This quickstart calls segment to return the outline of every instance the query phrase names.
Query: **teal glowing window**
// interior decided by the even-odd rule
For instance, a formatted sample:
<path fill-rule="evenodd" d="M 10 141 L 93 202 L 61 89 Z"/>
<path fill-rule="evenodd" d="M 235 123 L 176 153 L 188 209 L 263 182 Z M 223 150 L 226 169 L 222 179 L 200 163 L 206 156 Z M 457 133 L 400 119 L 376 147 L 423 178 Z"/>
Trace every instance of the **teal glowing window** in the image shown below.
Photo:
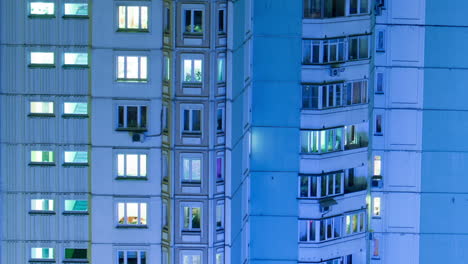
<path fill-rule="evenodd" d="M 87 212 L 88 210 L 88 201 L 86 200 L 65 200 L 65 211 L 82 212 Z"/>

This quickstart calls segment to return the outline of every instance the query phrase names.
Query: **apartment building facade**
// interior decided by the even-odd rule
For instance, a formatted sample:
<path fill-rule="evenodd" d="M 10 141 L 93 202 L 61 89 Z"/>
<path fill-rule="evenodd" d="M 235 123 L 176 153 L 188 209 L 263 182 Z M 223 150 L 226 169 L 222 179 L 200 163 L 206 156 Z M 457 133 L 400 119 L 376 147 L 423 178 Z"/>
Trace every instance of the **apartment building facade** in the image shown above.
<path fill-rule="evenodd" d="M 398 263 L 464 263 L 465 229 L 454 219 L 463 219 L 466 196 L 463 186 L 464 148 L 457 140 L 464 132 L 465 105 L 439 88 L 453 89 L 453 95 L 463 99 L 464 54 L 439 52 L 447 47 L 462 51 L 466 26 L 461 12 L 451 15 L 436 1 L 307 0 L 299 1 L 265 0 L 101 0 L 6 0 L 0 2 L 1 161 L 0 166 L 0 263 L 74 263 L 78 262 L 132 264 L 316 263 L 325 264 Z M 447 137 L 442 144 L 438 136 L 443 132 Z M 459 0 L 460 11 L 468 7 Z"/>

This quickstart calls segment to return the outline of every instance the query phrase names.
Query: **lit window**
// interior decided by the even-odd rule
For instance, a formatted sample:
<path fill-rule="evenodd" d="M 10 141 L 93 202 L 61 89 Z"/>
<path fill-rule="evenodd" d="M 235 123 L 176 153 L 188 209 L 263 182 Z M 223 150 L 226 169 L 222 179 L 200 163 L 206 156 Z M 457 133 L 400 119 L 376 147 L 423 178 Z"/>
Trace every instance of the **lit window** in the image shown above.
<path fill-rule="evenodd" d="M 218 12 L 218 33 L 221 34 L 225 34 L 226 32 L 226 26 L 225 13 L 225 9 L 219 9 Z"/>
<path fill-rule="evenodd" d="M 328 152 L 339 151 L 343 149 L 343 128 L 334 128 L 332 129 L 328 129 L 316 131 L 301 131 L 301 144 L 303 153 L 324 153 Z"/>
<path fill-rule="evenodd" d="M 163 247 L 162 250 L 162 264 L 169 264 L 169 249 L 165 247 Z"/>
<path fill-rule="evenodd" d="M 33 101 L 34 102 L 30 102 L 30 114 L 45 115 L 53 115 L 54 113 L 54 104 L 53 102 Z"/>
<path fill-rule="evenodd" d="M 50 260 L 55 258 L 54 253 L 54 248 L 31 248 L 31 259 L 45 259 Z"/>
<path fill-rule="evenodd" d="M 348 43 L 348 56 L 349 60 L 354 60 L 365 59 L 369 58 L 369 36 L 367 35 L 363 35 L 365 36 L 350 37 Z"/>
<path fill-rule="evenodd" d="M 186 264 L 202 264 L 201 259 L 201 252 L 191 252 L 185 251 L 183 252 L 182 253 L 182 259 L 181 263 Z"/>
<path fill-rule="evenodd" d="M 88 54 L 86 53 L 64 53 L 64 66 L 87 66 L 88 64 Z"/>
<path fill-rule="evenodd" d="M 169 81 L 170 79 L 170 58 L 168 56 L 164 56 L 164 74 L 163 72 L 164 81 Z"/>
<path fill-rule="evenodd" d="M 70 260 L 68 259 L 75 260 L 80 260 L 87 259 L 87 249 L 75 248 L 65 248 L 65 259 Z"/>
<path fill-rule="evenodd" d="M 194 182 L 199 183 L 201 180 L 201 161 L 202 161 L 201 157 L 183 157 L 182 161 L 183 165 L 182 180 L 184 182 Z"/>
<path fill-rule="evenodd" d="M 80 164 L 87 164 L 88 162 L 88 152 L 86 151 L 65 151 L 64 154 L 64 161 L 65 163 Z"/>
<path fill-rule="evenodd" d="M 220 82 L 225 82 L 225 67 L 226 67 L 225 63 L 225 59 L 224 57 L 220 57 L 219 59 L 218 57 L 217 63 L 218 67 L 217 72 L 217 81 Z"/>
<path fill-rule="evenodd" d="M 197 10 L 191 9 L 189 10 L 185 10 L 184 14 L 185 28 L 185 33 L 196 33 L 201 34 L 203 31 L 203 11 L 201 10 Z"/>
<path fill-rule="evenodd" d="M 184 59 L 183 62 L 183 81 L 186 82 L 202 82 L 202 60 L 200 59 Z"/>
<path fill-rule="evenodd" d="M 367 0 L 350 0 L 349 13 L 350 15 L 359 14 L 365 14 L 369 12 L 369 1 Z"/>
<path fill-rule="evenodd" d="M 118 26 L 119 30 L 145 31 L 147 31 L 148 27 L 148 6 L 119 6 L 119 22 Z"/>
<path fill-rule="evenodd" d="M 379 241 L 381 241 L 377 238 L 375 238 L 372 240 L 373 248 L 372 259 L 378 259 L 380 258 L 379 247 Z"/>
<path fill-rule="evenodd" d="M 161 121 L 162 123 L 162 129 L 165 133 L 166 132 L 169 130 L 168 123 L 168 111 L 169 111 L 167 106 L 165 105 L 163 105 L 162 110 L 162 117 Z"/>
<path fill-rule="evenodd" d="M 217 121 L 216 126 L 217 132 L 223 132 L 224 130 L 224 106 L 219 108 L 218 107 L 216 114 L 217 114 L 216 119 Z"/>
<path fill-rule="evenodd" d="M 222 249 L 218 249 L 215 257 L 216 261 L 216 264 L 224 264 L 224 253 Z"/>
<path fill-rule="evenodd" d="M 30 15 L 45 16 L 51 16 L 55 14 L 54 5 L 54 3 L 52 2 L 31 2 L 30 5 Z"/>
<path fill-rule="evenodd" d="M 341 17 L 345 16 L 345 12 L 346 2 L 345 0 L 304 0 L 304 18 L 326 18 Z"/>
<path fill-rule="evenodd" d="M 183 229 L 186 231 L 200 231 L 201 227 L 201 207 L 199 206 L 187 205 L 188 206 L 183 206 L 183 221 L 184 221 L 183 225 Z"/>
<path fill-rule="evenodd" d="M 216 159 L 216 181 L 222 181 L 224 178 L 224 160 L 223 156 L 217 156 Z"/>
<path fill-rule="evenodd" d="M 375 217 L 380 217 L 381 215 L 381 198 L 379 197 L 374 197 L 373 200 L 373 210 L 372 210 L 374 218 Z"/>
<path fill-rule="evenodd" d="M 374 175 L 378 176 L 381 175 L 381 156 L 374 156 Z"/>
<path fill-rule="evenodd" d="M 147 203 L 142 203 L 122 202 L 118 204 L 118 225 L 147 225 Z"/>
<path fill-rule="evenodd" d="M 31 199 L 31 211 L 54 211 L 54 200 L 48 199 Z"/>
<path fill-rule="evenodd" d="M 65 102 L 64 105 L 64 114 L 67 115 L 87 115 L 88 113 L 88 105 L 87 103 L 79 102 Z"/>
<path fill-rule="evenodd" d="M 385 73 L 379 72 L 377 73 L 376 74 L 376 93 L 383 93 L 384 91 L 384 74 Z"/>
<path fill-rule="evenodd" d="M 218 202 L 216 206 L 216 229 L 223 229 L 224 227 L 224 202 Z"/>
<path fill-rule="evenodd" d="M 375 120 L 375 133 L 379 135 L 383 134 L 382 133 L 382 115 L 376 115 Z"/>
<path fill-rule="evenodd" d="M 65 16 L 76 16 L 80 17 L 84 16 L 87 17 L 88 15 L 88 4 L 86 3 L 65 3 L 64 6 L 64 12 Z"/>
<path fill-rule="evenodd" d="M 117 81 L 147 81 L 147 56 L 118 56 L 118 62 Z"/>
<path fill-rule="evenodd" d="M 201 109 L 184 109 L 183 112 L 183 132 L 186 133 L 201 133 Z"/>
<path fill-rule="evenodd" d="M 66 213 L 67 212 L 87 212 L 88 210 L 88 201 L 86 200 L 65 200 L 64 204 Z"/>
<path fill-rule="evenodd" d="M 384 52 L 385 50 L 385 31 L 381 30 L 378 30 L 376 34 L 377 36 L 376 51 L 380 52 Z"/>
<path fill-rule="evenodd" d="M 31 151 L 31 163 L 54 163 L 54 152 L 52 151 Z"/>
<path fill-rule="evenodd" d="M 118 251 L 118 264 L 146 264 L 147 262 L 147 256 L 146 251 L 127 250 L 125 251 Z"/>
<path fill-rule="evenodd" d="M 55 63 L 55 57 L 54 52 L 31 52 L 30 55 L 30 65 L 35 66 L 33 65 L 38 65 L 53 66 Z"/>
<path fill-rule="evenodd" d="M 117 154 L 117 177 L 147 177 L 147 154 Z"/>
<path fill-rule="evenodd" d="M 145 130 L 147 127 L 147 106 L 118 106 L 118 129 L 141 129 Z"/>
<path fill-rule="evenodd" d="M 367 103 L 368 96 L 367 95 L 367 80 L 361 80 L 357 81 L 354 81 L 343 83 L 323 85 L 304 85 L 302 88 L 302 109 L 326 109 L 330 108 L 343 107 L 351 105 L 362 104 Z"/>
<path fill-rule="evenodd" d="M 335 173 L 330 173 L 322 175 L 312 176 L 300 176 L 300 184 L 299 197 L 304 198 L 318 198 L 343 194 L 344 190 L 344 172 L 337 172 Z"/>
<path fill-rule="evenodd" d="M 163 200 L 162 209 L 162 226 L 167 228 L 167 227 L 169 223 L 168 205 L 168 204 L 167 200 Z"/>

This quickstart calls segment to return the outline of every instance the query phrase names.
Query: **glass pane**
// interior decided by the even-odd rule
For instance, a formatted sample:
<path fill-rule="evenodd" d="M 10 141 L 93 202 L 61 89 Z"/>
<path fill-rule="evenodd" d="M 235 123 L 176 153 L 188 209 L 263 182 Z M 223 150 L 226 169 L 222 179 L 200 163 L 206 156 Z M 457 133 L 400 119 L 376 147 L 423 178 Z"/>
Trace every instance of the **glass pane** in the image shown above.
<path fill-rule="evenodd" d="M 351 0 L 350 3 L 350 11 L 349 9 L 350 14 L 357 14 L 358 8 L 358 0 Z"/>
<path fill-rule="evenodd" d="M 222 160 L 223 162 L 222 158 L 217 158 L 216 161 L 216 179 L 218 180 L 223 178 L 222 167 Z"/>
<path fill-rule="evenodd" d="M 194 25 L 193 32 L 201 32 L 203 31 L 202 18 L 202 11 L 194 11 Z"/>
<path fill-rule="evenodd" d="M 139 11 L 140 7 L 136 6 L 127 6 L 127 28 L 132 29 L 138 29 L 139 27 Z"/>
<path fill-rule="evenodd" d="M 201 179 L 201 160 L 199 159 L 193 159 L 192 162 L 192 169 L 191 173 L 192 177 L 192 180 L 196 181 L 200 181 Z"/>
<path fill-rule="evenodd" d="M 76 152 L 72 151 L 66 151 L 64 152 L 65 158 L 65 163 L 88 163 L 88 153 L 85 151 L 80 151 Z"/>
<path fill-rule="evenodd" d="M 312 197 L 317 197 L 317 182 L 318 177 L 312 177 L 308 180 L 311 180 L 310 191 Z"/>
<path fill-rule="evenodd" d="M 67 3 L 64 5 L 65 9 L 65 15 L 83 16 L 87 16 L 88 14 L 88 4 L 82 3 Z"/>
<path fill-rule="evenodd" d="M 323 197 L 327 196 L 327 178 L 328 177 L 324 176 L 320 178 L 321 180 L 321 197 Z"/>
<path fill-rule="evenodd" d="M 132 79 L 136 79 L 140 76 L 138 74 L 139 70 L 139 66 L 138 62 L 139 60 L 138 58 L 140 57 L 132 56 L 127 56 L 126 59 L 126 64 L 127 62 L 126 69 L 126 78 Z"/>
<path fill-rule="evenodd" d="M 185 61 L 184 59 L 184 64 L 183 77 L 185 82 L 191 82 L 192 80 L 192 60 L 190 60 L 186 59 Z"/>
<path fill-rule="evenodd" d="M 127 109 L 127 127 L 132 128 L 138 127 L 138 107 L 134 106 L 128 106 Z"/>
<path fill-rule="evenodd" d="M 222 131 L 223 129 L 223 110 L 221 109 L 217 109 L 217 129 L 218 131 Z"/>
<path fill-rule="evenodd" d="M 341 183 L 342 173 L 338 173 L 336 174 L 335 175 L 335 194 L 337 194 L 341 193 Z"/>
<path fill-rule="evenodd" d="M 191 23 L 191 10 L 186 10 L 185 13 L 185 32 L 192 32 Z"/>
<path fill-rule="evenodd" d="M 82 249 L 66 248 L 65 251 L 65 258 L 68 259 L 87 259 L 87 249 Z"/>
<path fill-rule="evenodd" d="M 368 4 L 369 6 L 368 0 L 361 0 L 360 11 L 361 14 L 366 13 L 368 13 Z"/>
<path fill-rule="evenodd" d="M 193 208 L 192 209 L 192 228 L 200 229 L 200 218 L 201 217 L 200 213 L 200 209 L 199 207 L 195 207 Z"/>
<path fill-rule="evenodd" d="M 138 203 L 126 203 L 127 223 L 128 224 L 138 224 Z"/>
<path fill-rule="evenodd" d="M 125 78 L 125 57 L 123 56 L 118 56 L 118 73 L 117 77 L 122 79 Z"/>
<path fill-rule="evenodd" d="M 84 211 L 84 212 L 88 211 L 88 201 L 84 200 L 65 200 L 65 211 Z"/>
<path fill-rule="evenodd" d="M 141 28 L 144 29 L 148 29 L 148 7 L 144 6 L 142 7 L 141 8 Z"/>
<path fill-rule="evenodd" d="M 127 154 L 126 157 L 126 176 L 138 176 L 138 155 L 136 154 Z"/>
<path fill-rule="evenodd" d="M 199 82 L 203 81 L 202 80 L 202 60 L 194 60 L 194 81 Z"/>
<path fill-rule="evenodd" d="M 307 241 L 307 222 L 305 221 L 299 221 L 299 240 L 302 241 Z"/>
<path fill-rule="evenodd" d="M 30 63 L 33 64 L 54 64 L 54 53 L 52 52 L 31 52 L 30 55 Z"/>
<path fill-rule="evenodd" d="M 147 176 L 147 156 L 145 155 L 140 155 L 140 176 Z"/>
<path fill-rule="evenodd" d="M 218 31 L 220 32 L 224 32 L 224 10 L 219 10 L 218 13 Z"/>
<path fill-rule="evenodd" d="M 366 36 L 359 38 L 359 58 L 361 59 L 368 58 L 368 37 Z"/>
<path fill-rule="evenodd" d="M 185 180 L 190 180 L 190 159 L 188 159 L 184 158 L 183 161 L 183 175 L 182 179 Z"/>
<path fill-rule="evenodd" d="M 140 117 L 141 121 L 139 122 L 141 122 L 140 127 L 142 128 L 146 128 L 147 126 L 147 107 L 145 106 L 141 106 L 140 109 Z"/>
<path fill-rule="evenodd" d="M 225 68 L 224 64 L 225 60 L 224 58 L 219 58 L 218 61 L 218 82 L 223 82 L 225 78 L 224 75 L 224 66 Z"/>
<path fill-rule="evenodd" d="M 53 15 L 54 13 L 54 3 L 46 2 L 31 2 L 30 5 L 30 14 L 33 15 Z"/>
<path fill-rule="evenodd" d="M 309 196 L 308 192 L 309 188 L 309 177 L 305 176 L 301 176 L 303 177 L 300 177 L 300 197 L 307 197 Z"/>
<path fill-rule="evenodd" d="M 358 216 L 359 215 L 355 214 L 353 215 L 352 216 L 352 231 L 353 233 L 358 232 Z"/>
<path fill-rule="evenodd" d="M 143 56 L 141 57 L 140 58 L 140 79 L 147 79 L 147 57 Z"/>
<path fill-rule="evenodd" d="M 146 264 L 146 252 L 142 251 L 140 253 L 140 264 Z"/>
<path fill-rule="evenodd" d="M 64 64 L 67 65 L 88 65 L 88 54 L 86 53 L 65 53 L 64 56 Z"/>
<path fill-rule="evenodd" d="M 124 264 L 124 251 L 118 251 L 118 264 Z"/>
<path fill-rule="evenodd" d="M 192 122 L 192 131 L 198 132 L 199 130 L 200 132 L 201 122 L 201 110 L 192 110 L 193 119 Z"/>
<path fill-rule="evenodd" d="M 311 241 L 315 241 L 316 235 L 316 230 L 315 225 L 316 227 L 316 221 L 314 221 L 310 220 L 309 223 L 309 240 Z"/>
<path fill-rule="evenodd" d="M 313 42 L 312 53 L 312 63 L 320 63 L 320 42 L 316 41 Z"/>
<path fill-rule="evenodd" d="M 124 6 L 119 6 L 119 28 L 124 29 L 122 28 L 126 28 L 126 7 Z"/>
<path fill-rule="evenodd" d="M 216 208 L 216 227 L 222 227 L 223 225 L 222 220 L 224 212 L 223 207 L 225 206 L 221 205 L 217 205 Z"/>
<path fill-rule="evenodd" d="M 118 223 L 120 224 L 124 224 L 125 222 L 125 204 L 123 203 L 118 203 Z"/>
<path fill-rule="evenodd" d="M 190 228 L 189 224 L 190 226 L 190 207 L 184 207 L 184 227 L 185 229 L 189 229 Z"/>
<path fill-rule="evenodd" d="M 141 203 L 140 206 L 140 224 L 145 225 L 147 224 L 147 204 L 145 203 Z"/>
<path fill-rule="evenodd" d="M 125 155 L 123 154 L 118 154 L 117 157 L 117 175 L 120 176 L 125 176 L 125 170 L 124 172 L 125 164 Z"/>
<path fill-rule="evenodd" d="M 196 255 L 192 256 L 192 264 L 201 264 L 201 256 L 199 255 Z"/>
<path fill-rule="evenodd" d="M 87 115 L 88 105 L 87 103 L 77 103 L 65 102 L 64 105 L 64 114 L 84 115 Z"/>
<path fill-rule="evenodd" d="M 30 102 L 30 113 L 37 114 L 53 114 L 54 112 L 53 102 Z"/>
<path fill-rule="evenodd" d="M 127 264 L 138 264 L 138 252 L 136 251 L 127 251 Z"/>

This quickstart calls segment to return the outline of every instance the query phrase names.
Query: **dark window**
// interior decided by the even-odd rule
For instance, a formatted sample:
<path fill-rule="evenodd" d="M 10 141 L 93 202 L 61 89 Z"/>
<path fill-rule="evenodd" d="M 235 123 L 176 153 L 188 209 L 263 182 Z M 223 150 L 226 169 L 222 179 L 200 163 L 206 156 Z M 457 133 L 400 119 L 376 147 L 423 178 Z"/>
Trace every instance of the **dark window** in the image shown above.
<path fill-rule="evenodd" d="M 65 250 L 65 258 L 68 259 L 87 259 L 87 249 L 76 249 L 68 248 L 66 249 Z"/>
<path fill-rule="evenodd" d="M 218 32 L 221 33 L 225 33 L 225 24 L 224 11 L 225 13 L 224 9 L 222 9 L 218 11 Z"/>

